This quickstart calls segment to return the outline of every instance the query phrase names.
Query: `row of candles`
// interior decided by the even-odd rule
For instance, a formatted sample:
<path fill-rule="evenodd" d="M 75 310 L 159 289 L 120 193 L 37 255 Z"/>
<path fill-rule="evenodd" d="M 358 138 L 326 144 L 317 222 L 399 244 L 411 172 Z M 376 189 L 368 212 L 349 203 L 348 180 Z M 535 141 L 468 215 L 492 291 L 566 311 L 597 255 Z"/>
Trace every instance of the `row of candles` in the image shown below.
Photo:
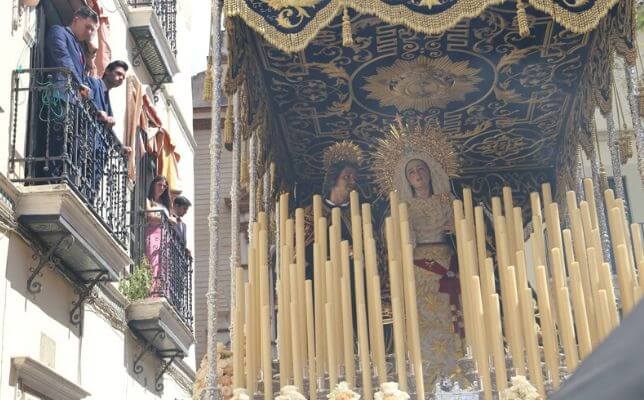
<path fill-rule="evenodd" d="M 548 380 L 554 389 L 560 385 L 560 352 L 562 348 L 567 373 L 572 373 L 583 359 L 619 324 L 619 320 L 629 313 L 644 292 L 644 252 L 639 224 L 628 226 L 623 199 L 615 199 L 612 190 L 606 190 L 604 195 L 621 301 L 621 313 L 616 298 L 611 266 L 604 258 L 592 180 L 583 181 L 585 199 L 578 203 L 576 192 L 566 193 L 568 228 L 562 229 L 558 204 L 553 202 L 549 185 L 543 184 L 541 193 L 531 193 L 532 230 L 526 243 L 521 208 L 514 207 L 510 188 L 503 188 L 503 197 L 492 197 L 492 223 L 496 263 L 488 255 L 486 244 L 486 229 L 483 207 L 473 207 L 471 190 L 463 190 L 463 200 L 453 202 L 466 339 L 477 365 L 485 399 L 492 399 L 491 366 L 495 372 L 496 389 L 500 392 L 508 387 L 505 349 L 507 344 L 515 375 L 526 375 L 544 399 Z M 528 269 L 530 263 L 534 269 L 536 293 L 536 308 L 533 302 L 533 291 L 528 283 Z M 546 364 L 547 376 L 543 376 L 542 359 Z M 500 295 L 495 286 L 498 279 Z M 539 324 L 535 317 L 535 310 L 539 316 Z M 538 328 L 541 333 L 541 347 Z"/>
<path fill-rule="evenodd" d="M 269 262 L 268 220 L 265 213 L 259 213 L 257 222 L 252 224 L 247 280 L 243 268 L 237 268 L 234 279 L 237 308 L 233 312 L 233 352 L 234 386 L 256 393 L 259 377 L 263 375 L 265 400 L 272 398 L 273 356 L 271 348 L 271 333 L 276 326 L 278 342 L 278 362 L 280 386 L 293 384 L 302 391 L 307 377 L 310 398 L 317 398 L 318 384 L 328 380 L 329 387 L 334 388 L 342 378 L 351 388 L 356 386 L 356 359 L 360 366 L 362 398 L 369 400 L 373 399 L 372 376 L 374 371 L 380 384 L 388 381 L 387 375 L 380 278 L 370 204 L 360 204 L 357 192 L 352 192 L 350 198 L 350 225 L 352 243 L 342 239 L 342 211 L 338 208 L 332 209 L 329 222 L 323 212 L 322 200 L 318 195 L 313 197 L 313 281 L 306 279 L 306 246 L 304 209 L 295 209 L 294 219 L 289 218 L 289 194 L 282 194 L 277 205 L 279 230 L 278 247 L 279 254 L 275 284 L 277 307 L 276 319 L 271 309 L 272 301 Z M 413 366 L 417 397 L 424 398 L 424 389 L 413 259 L 407 204 L 399 202 L 398 193 L 390 194 L 391 216 L 386 219 L 386 229 L 396 371 L 401 390 L 408 391 L 407 362 Z"/>

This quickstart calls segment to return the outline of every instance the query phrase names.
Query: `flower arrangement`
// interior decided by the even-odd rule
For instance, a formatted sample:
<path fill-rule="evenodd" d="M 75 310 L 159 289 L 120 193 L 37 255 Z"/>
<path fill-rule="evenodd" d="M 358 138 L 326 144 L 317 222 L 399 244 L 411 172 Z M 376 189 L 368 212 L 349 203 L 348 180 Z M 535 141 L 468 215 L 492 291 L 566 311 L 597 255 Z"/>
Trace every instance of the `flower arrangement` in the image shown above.
<path fill-rule="evenodd" d="M 237 388 L 233 390 L 232 400 L 250 400 L 250 396 L 248 394 L 246 389 L 242 388 Z"/>
<path fill-rule="evenodd" d="M 399 389 L 399 386 L 397 382 L 386 382 L 381 385 L 380 391 L 376 392 L 374 398 L 376 400 L 409 400 L 410 398 L 409 394 Z"/>
<path fill-rule="evenodd" d="M 274 400 L 306 400 L 306 397 L 301 394 L 298 390 L 296 386 L 286 385 L 280 389 L 280 394 Z"/>
<path fill-rule="evenodd" d="M 232 352 L 225 348 L 222 343 L 217 343 L 217 386 L 221 395 L 224 400 L 228 400 L 232 399 L 239 400 L 249 400 L 248 394 L 246 397 L 235 397 L 237 393 L 246 393 L 246 389 L 232 389 L 233 381 L 233 375 Z M 202 398 L 202 394 L 206 387 L 206 380 L 209 370 L 208 353 L 203 358 L 195 380 L 193 391 L 193 400 L 198 400 Z"/>
<path fill-rule="evenodd" d="M 500 393 L 500 400 L 541 400 L 541 398 L 535 387 L 527 380 L 525 376 L 518 375 L 511 378 L 511 386 L 507 389 Z"/>
<path fill-rule="evenodd" d="M 331 400 L 359 400 L 361 396 L 357 393 L 351 390 L 347 382 L 340 382 L 331 392 L 331 393 L 327 395 L 327 398 Z"/>
<path fill-rule="evenodd" d="M 224 399 L 229 399 L 234 398 L 233 385 L 233 364 L 232 351 L 226 349 L 222 343 L 217 343 L 217 372 L 218 378 L 217 385 Z"/>

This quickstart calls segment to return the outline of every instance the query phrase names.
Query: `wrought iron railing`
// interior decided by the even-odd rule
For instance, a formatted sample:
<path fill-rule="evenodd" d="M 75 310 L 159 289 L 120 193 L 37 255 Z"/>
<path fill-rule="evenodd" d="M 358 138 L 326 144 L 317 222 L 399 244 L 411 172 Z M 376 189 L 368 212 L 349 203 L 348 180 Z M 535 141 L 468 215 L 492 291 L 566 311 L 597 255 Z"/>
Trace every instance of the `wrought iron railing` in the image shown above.
<path fill-rule="evenodd" d="M 176 228 L 175 222 L 169 218 L 164 210 L 145 210 L 145 240 L 141 242 L 146 248 L 141 253 L 146 255 L 152 274 L 152 284 L 150 292 L 151 297 L 164 297 L 171 305 L 190 329 L 192 329 L 193 316 L 192 311 L 192 257 L 188 251 L 184 242 Z"/>
<path fill-rule="evenodd" d="M 176 47 L 177 9 L 176 4 L 177 0 L 129 0 L 129 4 L 134 7 L 152 7 L 164 30 L 167 39 L 173 51 L 176 55 Z"/>
<path fill-rule="evenodd" d="M 9 172 L 13 181 L 31 185 L 66 183 L 73 189 L 118 242 L 126 249 L 129 237 L 127 222 L 127 159 L 123 147 L 110 128 L 98 118 L 97 110 L 92 102 L 79 94 L 81 87 L 68 70 L 63 68 L 19 69 L 12 74 Z M 22 145 L 22 131 L 26 128 L 26 144 Z"/>

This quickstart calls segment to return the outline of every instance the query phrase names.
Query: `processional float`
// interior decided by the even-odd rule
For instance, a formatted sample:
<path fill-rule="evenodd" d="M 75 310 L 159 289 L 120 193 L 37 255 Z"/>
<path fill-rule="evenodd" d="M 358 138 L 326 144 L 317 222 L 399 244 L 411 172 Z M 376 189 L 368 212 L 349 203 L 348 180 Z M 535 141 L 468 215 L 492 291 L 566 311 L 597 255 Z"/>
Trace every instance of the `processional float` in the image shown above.
<path fill-rule="evenodd" d="M 621 177 L 618 129 L 613 121 L 611 55 L 616 52 L 624 57 L 632 124 L 640 175 L 644 177 L 643 133 L 639 117 L 633 3 L 596 0 L 582 3 L 532 0 L 493 6 L 494 1 L 390 2 L 373 0 L 337 1 L 299 1 L 229 0 L 222 5 L 227 20 L 228 52 L 225 80 L 221 70 L 221 1 L 213 1 L 212 51 L 205 88 L 213 103 L 211 187 L 213 194 L 210 219 L 209 362 L 205 396 L 217 398 L 217 360 L 215 348 L 218 231 L 221 196 L 221 148 L 233 143 L 233 170 L 247 176 L 250 208 L 248 272 L 233 261 L 231 325 L 234 388 L 259 398 L 325 398 L 405 398 L 406 392 L 414 398 L 490 398 L 520 387 L 525 376 L 536 396 L 547 397 L 633 308 L 641 296 L 642 239 L 639 225 L 629 225 Z M 467 346 L 462 372 L 473 376 L 470 388 L 427 387 L 423 379 L 413 265 L 413 250 L 407 205 L 392 191 L 387 209 L 385 261 L 379 258 L 372 206 L 351 193 L 352 247 L 340 239 L 340 214 L 334 210 L 328 222 L 320 215 L 321 198 L 312 195 L 314 233 L 313 280 L 305 279 L 304 209 L 293 207 L 293 182 L 316 176 L 323 147 L 347 135 L 364 149 L 371 149 L 397 116 L 415 123 L 437 124 L 462 162 L 453 209 L 463 320 Z M 603 163 L 596 148 L 595 107 L 607 118 L 616 196 L 608 189 Z M 389 281 L 394 352 L 386 354 L 380 281 Z M 585 151 L 592 170 L 592 179 L 583 179 L 580 150 Z M 225 129 L 219 124 L 223 92 L 229 97 Z M 387 264 L 386 275 L 378 270 L 378 260 Z"/>

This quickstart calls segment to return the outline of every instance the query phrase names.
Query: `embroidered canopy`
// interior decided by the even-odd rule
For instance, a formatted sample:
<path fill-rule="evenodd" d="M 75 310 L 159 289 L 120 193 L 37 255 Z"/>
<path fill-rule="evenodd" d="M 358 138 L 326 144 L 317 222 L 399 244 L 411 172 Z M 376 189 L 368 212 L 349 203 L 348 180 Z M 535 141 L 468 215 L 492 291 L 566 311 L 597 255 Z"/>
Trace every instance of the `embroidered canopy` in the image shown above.
<path fill-rule="evenodd" d="M 227 20 L 229 61 L 226 92 L 241 90 L 242 115 L 247 132 L 262 133 L 261 159 L 274 158 L 282 168 L 282 176 L 292 183 L 297 182 L 299 194 L 319 191 L 323 174 L 322 151 L 337 140 L 351 139 L 369 153 L 399 115 L 407 122 L 437 123 L 449 138 L 459 156 L 461 167 L 456 183 L 471 186 L 477 199 L 499 194 L 503 185 L 511 185 L 519 201 L 545 181 L 563 189 L 573 187 L 575 161 L 579 145 L 589 150 L 594 108 L 609 111 L 613 57 L 614 52 L 634 63 L 633 0 L 530 0 L 522 3 L 485 0 L 225 0 Z M 520 32 L 517 10 L 524 11 L 529 33 Z M 373 195 L 373 184 L 361 187 L 366 197 Z M 349 22 L 352 45 L 344 45 Z M 363 175 L 369 180 L 367 166 Z"/>
<path fill-rule="evenodd" d="M 285 51 L 297 51 L 305 48 L 321 29 L 327 27 L 337 14 L 344 8 L 354 9 L 361 13 L 373 15 L 390 24 L 401 24 L 418 32 L 433 34 L 441 33 L 457 24 L 460 20 L 477 16 L 489 6 L 504 3 L 513 3 L 502 0 L 224 0 L 225 11 L 228 16 L 241 16 L 244 21 L 262 35 L 268 42 Z M 619 0 L 518 0 L 518 4 L 524 8 L 523 1 L 538 10 L 543 12 L 567 29 L 576 33 L 585 33 L 595 28 L 599 22 Z"/>

